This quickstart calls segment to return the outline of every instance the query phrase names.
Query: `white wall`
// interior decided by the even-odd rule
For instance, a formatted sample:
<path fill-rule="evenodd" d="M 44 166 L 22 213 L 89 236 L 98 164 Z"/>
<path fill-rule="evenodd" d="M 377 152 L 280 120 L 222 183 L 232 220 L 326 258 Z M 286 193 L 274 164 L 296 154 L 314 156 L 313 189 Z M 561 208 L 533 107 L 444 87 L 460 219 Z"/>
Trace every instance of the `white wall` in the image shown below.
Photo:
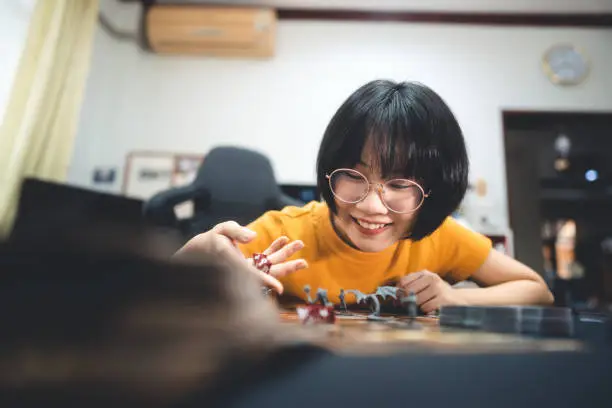
<path fill-rule="evenodd" d="M 5 111 L 11 89 L 20 58 L 27 36 L 28 27 L 34 4 L 34 0 L 0 0 L 0 125 L 2 124 Z"/>
<path fill-rule="evenodd" d="M 466 135 L 472 164 L 472 178 L 484 177 L 490 188 L 491 221 L 507 226 L 507 211 L 501 113 L 502 109 L 569 110 L 612 110 L 612 30 L 549 28 L 513 28 L 391 23 L 282 21 L 279 28 L 277 56 L 269 61 L 218 60 L 201 58 L 162 57 L 138 52 L 133 45 L 115 42 L 98 29 L 92 67 L 70 177 L 73 183 L 91 187 L 91 171 L 96 165 L 122 167 L 129 151 L 138 149 L 189 152 L 205 152 L 217 144 L 239 144 L 260 149 L 272 158 L 280 182 L 313 182 L 315 159 L 319 142 L 327 122 L 341 102 L 356 88 L 365 82 L 377 78 L 420 81 L 432 87 L 445 98 L 458 117 Z M 586 84 L 565 90 L 551 84 L 540 70 L 541 56 L 548 47 L 557 42 L 571 42 L 583 48 L 593 63 L 592 73 Z M 111 189 L 119 192 L 119 180 Z"/>

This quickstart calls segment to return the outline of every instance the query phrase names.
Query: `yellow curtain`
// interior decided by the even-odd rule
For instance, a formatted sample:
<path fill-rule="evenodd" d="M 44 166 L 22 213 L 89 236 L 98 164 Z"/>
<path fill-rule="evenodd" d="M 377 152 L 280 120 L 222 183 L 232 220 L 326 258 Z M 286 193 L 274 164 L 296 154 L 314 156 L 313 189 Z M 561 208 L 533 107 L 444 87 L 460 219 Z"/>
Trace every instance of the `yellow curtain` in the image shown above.
<path fill-rule="evenodd" d="M 98 0 L 39 0 L 33 12 L 27 39 L 14 81 L 0 133 L 0 233 L 3 237 L 10 232 L 16 211 L 21 183 L 24 177 L 33 177 L 55 181 L 64 181 L 69 164 L 87 75 L 98 12 Z"/>

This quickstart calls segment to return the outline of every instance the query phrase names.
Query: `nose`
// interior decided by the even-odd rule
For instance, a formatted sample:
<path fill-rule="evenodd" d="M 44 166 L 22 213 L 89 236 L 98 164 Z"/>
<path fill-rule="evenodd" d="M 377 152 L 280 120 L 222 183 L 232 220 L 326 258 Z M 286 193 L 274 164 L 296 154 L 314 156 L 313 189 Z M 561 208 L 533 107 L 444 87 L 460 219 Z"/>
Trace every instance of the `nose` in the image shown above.
<path fill-rule="evenodd" d="M 377 184 L 372 184 L 370 189 L 366 197 L 360 202 L 356 205 L 359 209 L 361 211 L 366 214 L 387 214 L 388 211 L 382 200 L 382 186 Z"/>

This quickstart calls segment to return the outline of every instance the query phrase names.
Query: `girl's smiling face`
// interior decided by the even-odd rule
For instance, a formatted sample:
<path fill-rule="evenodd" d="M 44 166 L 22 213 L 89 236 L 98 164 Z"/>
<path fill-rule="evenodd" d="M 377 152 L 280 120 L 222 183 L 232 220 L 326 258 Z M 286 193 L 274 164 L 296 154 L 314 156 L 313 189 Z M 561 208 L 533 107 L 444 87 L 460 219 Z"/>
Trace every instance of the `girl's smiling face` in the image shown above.
<path fill-rule="evenodd" d="M 382 192 L 372 184 L 366 197 L 361 201 L 354 204 L 347 203 L 335 198 L 337 211 L 332 220 L 335 228 L 340 237 L 350 245 L 364 252 L 379 252 L 393 245 L 401 239 L 407 236 L 416 219 L 418 211 L 405 214 L 396 213 L 388 209 L 382 200 Z M 381 179 L 380 172 L 372 164 L 378 162 L 371 157 L 373 149 L 366 147 L 359 163 L 352 168 L 365 176 L 370 183 L 384 183 L 387 179 Z M 397 178 L 403 178 L 398 173 Z"/>
<path fill-rule="evenodd" d="M 326 127 L 317 157 L 317 186 L 330 210 L 336 231 L 347 243 L 363 251 L 380 251 L 393 245 L 399 240 L 407 237 L 416 242 L 433 233 L 460 204 L 464 197 L 468 183 L 469 162 L 461 128 L 449 107 L 439 95 L 426 86 L 412 82 L 397 82 L 386 80 L 374 80 L 360 87 L 343 102 Z M 404 205 L 407 193 L 402 190 L 413 190 L 412 201 Z M 407 184 L 396 183 L 399 176 Z M 340 181 L 347 189 L 340 191 Z"/>

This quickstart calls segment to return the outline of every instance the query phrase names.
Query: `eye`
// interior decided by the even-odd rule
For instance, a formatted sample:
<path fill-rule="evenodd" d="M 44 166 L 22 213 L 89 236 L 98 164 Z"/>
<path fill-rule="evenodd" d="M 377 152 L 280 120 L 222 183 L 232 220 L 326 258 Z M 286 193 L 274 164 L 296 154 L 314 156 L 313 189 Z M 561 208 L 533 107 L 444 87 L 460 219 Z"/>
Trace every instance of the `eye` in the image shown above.
<path fill-rule="evenodd" d="M 390 180 L 387 184 L 388 187 L 395 190 L 404 190 L 413 188 L 417 187 L 413 183 L 408 180 L 401 179 L 397 179 L 395 180 Z"/>
<path fill-rule="evenodd" d="M 390 183 L 389 186 L 391 188 L 399 190 L 406 189 L 413 187 L 412 185 L 407 185 L 399 183 Z"/>

